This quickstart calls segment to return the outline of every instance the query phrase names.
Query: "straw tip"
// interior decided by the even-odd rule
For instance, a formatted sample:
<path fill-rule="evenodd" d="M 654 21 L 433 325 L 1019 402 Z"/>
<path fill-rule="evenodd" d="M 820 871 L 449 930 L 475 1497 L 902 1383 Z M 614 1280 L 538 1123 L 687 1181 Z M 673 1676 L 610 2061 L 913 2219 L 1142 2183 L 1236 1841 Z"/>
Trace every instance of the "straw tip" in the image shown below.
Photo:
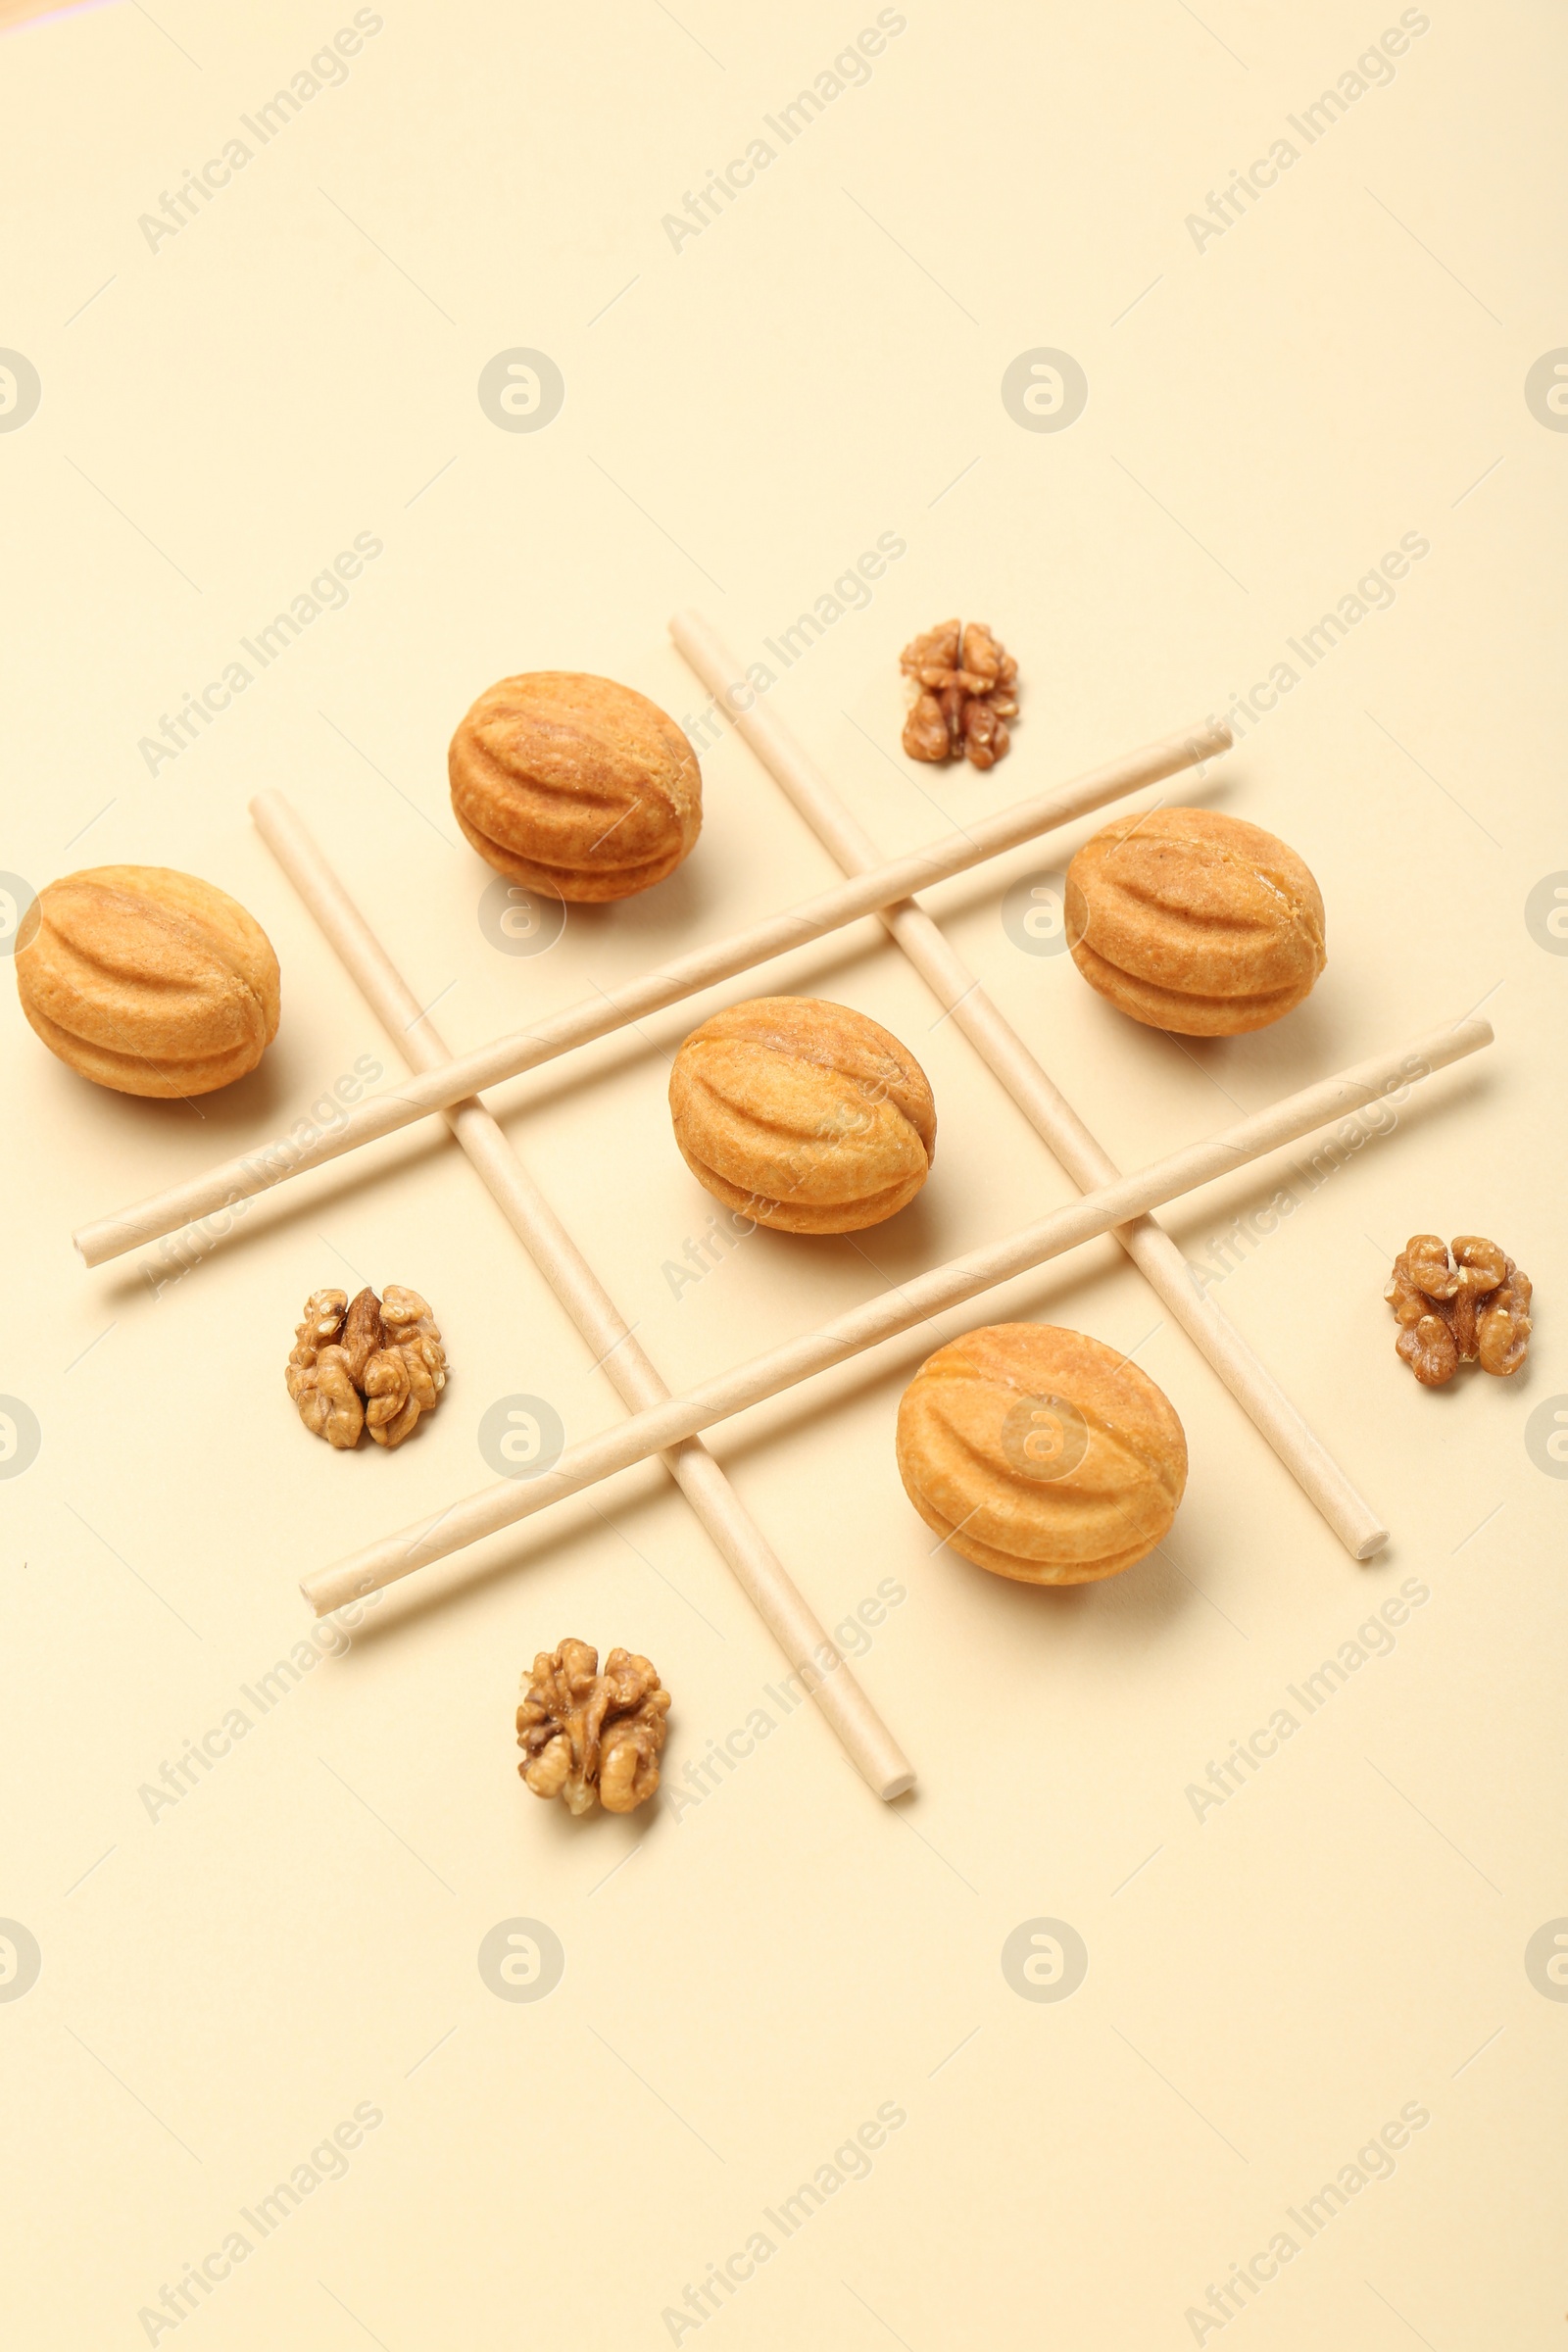
<path fill-rule="evenodd" d="M 1354 1546 L 1353 1557 L 1359 1562 L 1366 1562 L 1382 1552 L 1391 1540 L 1391 1531 L 1385 1527 L 1377 1527 Z"/>

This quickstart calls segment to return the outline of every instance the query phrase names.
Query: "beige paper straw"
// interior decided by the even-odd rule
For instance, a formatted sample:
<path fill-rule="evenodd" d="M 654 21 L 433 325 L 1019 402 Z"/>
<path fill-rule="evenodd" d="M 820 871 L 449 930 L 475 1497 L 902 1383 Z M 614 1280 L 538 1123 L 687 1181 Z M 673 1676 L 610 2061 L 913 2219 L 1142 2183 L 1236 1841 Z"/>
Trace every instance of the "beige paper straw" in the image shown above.
<path fill-rule="evenodd" d="M 915 1773 L 711 1453 L 696 1437 L 662 1452 L 662 1460 L 759 1614 L 868 1785 L 885 1801 L 913 1787 Z M 447 1107 L 444 1115 L 453 1134 L 626 1404 L 635 1411 L 668 1401 L 669 1391 L 491 1113 L 473 1100 Z M 281 793 L 270 790 L 249 804 L 259 830 L 398 1051 L 418 1068 L 437 1066 L 451 1058 L 446 1048 L 295 809 Z"/>
<path fill-rule="evenodd" d="M 378 1590 L 635 1463 L 1150 1210 L 1475 1052 L 1493 1040 L 1490 1023 L 1475 1017 L 1435 1031 L 1289 1097 L 1219 1134 L 1089 1194 L 1034 1224 L 863 1303 L 825 1327 L 759 1356 L 567 1450 L 554 1468 L 526 1485 L 507 1481 L 459 1500 L 430 1520 L 401 1531 L 304 1580 L 301 1589 L 318 1615 Z"/>
<path fill-rule="evenodd" d="M 342 1122 L 304 1147 L 287 1138 L 261 1147 L 76 1232 L 74 1243 L 90 1268 L 210 1214 L 221 1211 L 323 1163 L 799 947 L 1131 792 L 1190 767 L 1229 746 L 1229 730 L 1204 722 L 1094 770 L 1058 791 L 1039 796 L 778 914 L 664 965 L 612 994 L 603 991 L 527 1030 L 513 1033 L 360 1103 Z"/>
<path fill-rule="evenodd" d="M 1115 1231 L 1115 1237 L 1354 1559 L 1365 1561 L 1385 1546 L 1390 1533 L 1219 1305 L 1197 1290 L 1179 1246 L 1155 1219 L 1148 1215 Z M 1082 1192 L 1116 1180 L 1117 1168 L 1020 1037 L 994 1004 L 924 907 L 909 903 L 880 910 L 883 924 Z M 697 674 L 734 719 L 737 730 L 846 872 L 861 872 L 881 864 L 881 854 L 769 702 L 748 695 L 744 667 L 702 614 L 683 611 L 669 621 L 670 637 Z"/>

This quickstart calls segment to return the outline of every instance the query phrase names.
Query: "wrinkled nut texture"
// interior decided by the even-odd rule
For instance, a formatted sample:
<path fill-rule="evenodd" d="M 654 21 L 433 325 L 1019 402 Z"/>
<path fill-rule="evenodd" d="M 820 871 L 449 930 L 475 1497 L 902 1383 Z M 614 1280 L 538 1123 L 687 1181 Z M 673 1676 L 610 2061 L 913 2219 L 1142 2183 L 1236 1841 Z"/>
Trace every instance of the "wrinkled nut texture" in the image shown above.
<path fill-rule="evenodd" d="M 938 762 L 966 757 L 975 767 L 987 769 L 1009 750 L 1009 735 L 1004 720 L 1017 714 L 1017 665 L 984 624 L 952 619 L 912 639 L 901 655 L 901 668 L 912 684 L 912 701 L 902 738 L 906 754 L 918 760 Z"/>
<path fill-rule="evenodd" d="M 1414 1289 L 1431 1299 L 1448 1300 L 1458 1292 L 1459 1274 L 1450 1259 L 1447 1245 L 1437 1235 L 1423 1234 L 1411 1237 L 1400 1259 L 1396 1261 L 1396 1279 L 1399 1278 L 1402 1266 L 1403 1276 Z"/>
<path fill-rule="evenodd" d="M 539 1653 L 522 1684 L 524 1696 L 516 1714 L 517 1742 L 525 1757 L 517 1770 L 530 1789 L 544 1799 L 561 1795 L 573 1815 L 583 1815 L 600 1802 L 611 1812 L 629 1813 L 657 1791 L 670 1699 L 650 1660 L 619 1647 L 611 1650 L 600 1673 L 596 1648 L 582 1642 L 566 1639 L 554 1653 Z"/>
<path fill-rule="evenodd" d="M 1396 1341 L 1396 1351 L 1422 1385 L 1434 1386 L 1445 1385 L 1456 1371 L 1459 1358 L 1454 1337 L 1446 1318 L 1428 1309 L 1412 1324 L 1401 1328 Z"/>
<path fill-rule="evenodd" d="M 1061 1586 L 1106 1578 L 1141 1560 L 1168 1532 L 1187 1482 L 1187 1448 L 1181 1422 L 1161 1391 L 1131 1363 L 1098 1341 L 1064 1329 L 1026 1323 L 985 1327 L 942 1348 L 923 1364 L 901 1400 L 897 1432 L 897 1461 L 907 1495 L 926 1524 L 968 1561 L 1015 1581 Z"/>
<path fill-rule="evenodd" d="M 546 671 L 502 679 L 478 698 L 458 727 L 449 750 L 450 796 L 461 828 L 480 857 L 502 873 L 558 900 L 611 902 L 633 895 L 667 877 L 691 851 L 701 826 L 701 780 L 697 759 L 684 733 L 662 710 L 635 690 L 594 675 Z"/>
<path fill-rule="evenodd" d="M 1070 861 L 1066 879 L 1066 929 L 1070 953 L 1084 978 L 1122 1011 L 1148 1026 L 1191 1036 L 1235 1036 L 1271 1025 L 1306 997 L 1325 965 L 1323 903 L 1315 880 L 1301 859 L 1278 838 L 1243 820 L 1204 809 L 1182 808 L 1117 819 L 1101 830 Z"/>
<path fill-rule="evenodd" d="M 1484 1371 L 1496 1377 L 1510 1377 L 1526 1361 L 1532 1325 L 1529 1311 L 1533 1289 L 1529 1278 L 1515 1269 L 1483 1305 L 1478 1315 L 1477 1357 Z"/>
<path fill-rule="evenodd" d="M 1459 1292 L 1479 1296 L 1497 1289 L 1513 1270 L 1512 1262 L 1496 1244 L 1480 1236 L 1457 1236 L 1452 1245 L 1455 1279 Z"/>
<path fill-rule="evenodd" d="M 724 1205 L 775 1230 L 808 1235 L 850 1232 L 881 1222 L 907 1204 L 927 1179 L 934 1152 L 937 1117 L 929 1084 L 911 1054 L 881 1025 L 845 1006 L 821 1000 L 783 997 L 748 1001 L 716 1015 L 686 1038 L 671 1068 L 669 1099 L 677 1146 L 700 1183 Z"/>
<path fill-rule="evenodd" d="M 1450 1250 L 1439 1235 L 1413 1235 L 1396 1259 L 1384 1294 L 1399 1325 L 1396 1350 L 1423 1386 L 1446 1386 L 1462 1362 L 1476 1362 L 1495 1377 L 1510 1377 L 1527 1359 L 1531 1326 L 1532 1283 L 1495 1243 L 1475 1234 L 1456 1237 Z"/>
<path fill-rule="evenodd" d="M 367 1426 L 374 1442 L 393 1449 L 413 1432 L 421 1414 L 432 1410 L 446 1382 L 446 1359 L 441 1336 L 425 1300 L 403 1286 L 389 1285 L 383 1300 L 367 1287 L 350 1302 L 342 1290 L 322 1289 L 308 1299 L 285 1371 L 285 1383 L 306 1427 L 337 1449 L 353 1448 Z"/>
<path fill-rule="evenodd" d="M 247 911 L 216 886 L 171 868 L 112 865 L 72 873 L 48 885 L 27 911 L 19 934 L 15 962 L 21 1004 L 31 1027 L 57 1056 L 97 1084 L 127 1095 L 169 1099 L 205 1095 L 254 1070 L 279 1025 L 279 970 L 270 941 Z"/>

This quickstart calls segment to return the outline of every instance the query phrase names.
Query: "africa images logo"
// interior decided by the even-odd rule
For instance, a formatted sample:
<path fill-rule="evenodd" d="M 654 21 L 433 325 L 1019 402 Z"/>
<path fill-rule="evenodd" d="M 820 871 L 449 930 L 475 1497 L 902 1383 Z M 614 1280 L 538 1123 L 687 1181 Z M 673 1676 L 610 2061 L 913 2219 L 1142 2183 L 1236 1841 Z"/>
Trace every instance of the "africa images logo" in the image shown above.
<path fill-rule="evenodd" d="M 36 412 L 41 399 L 41 382 L 36 368 L 24 355 L 12 349 L 0 349 L 0 432 L 15 431 L 25 425 Z"/>
<path fill-rule="evenodd" d="M 482 1981 L 498 1998 L 513 2003 L 527 2003 L 546 1998 L 562 1981 L 565 1965 L 565 1951 L 560 1937 L 547 1924 L 531 1918 L 515 1917 L 499 1921 L 486 1935 L 478 1947 L 477 1968 Z"/>
<path fill-rule="evenodd" d="M 565 387 L 563 371 L 549 355 L 529 347 L 513 347 L 497 353 L 482 369 L 477 382 L 477 400 L 486 416 L 501 429 L 514 433 L 528 433 L 542 429 L 554 420 L 564 403 Z"/>

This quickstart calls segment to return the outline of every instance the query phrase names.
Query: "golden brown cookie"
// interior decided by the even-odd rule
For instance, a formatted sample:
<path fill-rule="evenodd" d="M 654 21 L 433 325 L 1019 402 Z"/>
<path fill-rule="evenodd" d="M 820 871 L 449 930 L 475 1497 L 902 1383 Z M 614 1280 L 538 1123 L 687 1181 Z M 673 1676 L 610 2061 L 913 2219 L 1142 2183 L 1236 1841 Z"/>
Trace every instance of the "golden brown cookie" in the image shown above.
<path fill-rule="evenodd" d="M 1278 838 L 1239 818 L 1200 808 L 1176 808 L 1115 820 L 1097 833 L 1069 863 L 1066 880 L 1066 931 L 1072 958 L 1091 985 L 1130 1017 L 1160 1030 L 1194 1036 L 1233 1036 L 1268 1026 L 1303 1000 L 1324 968 L 1324 907 L 1317 884 L 1302 860 Z"/>
<path fill-rule="evenodd" d="M 210 1092 L 252 1071 L 276 1032 L 279 1016 L 279 967 L 267 935 L 243 907 L 215 885 L 163 867 L 110 865 L 70 874 L 45 887 L 24 920 L 15 958 L 22 1006 L 32 1028 L 59 1057 L 100 1086 L 140 1097 L 186 1098 Z"/>
<path fill-rule="evenodd" d="M 774 1230 L 806 1234 L 844 1233 L 880 1223 L 907 1204 L 926 1180 L 934 1153 L 936 1110 L 926 1076 L 905 1047 L 880 1025 L 851 1008 L 811 998 L 757 999 L 728 1008 L 693 1032 L 680 1048 L 671 1072 L 669 1098 L 676 1141 L 693 1174 L 722 1203 Z"/>
<path fill-rule="evenodd" d="M 970 1562 L 1018 1582 L 1060 1585 L 1104 1579 L 1141 1560 L 1169 1530 L 1186 1484 L 1187 1450 L 1182 1425 L 1162 1391 L 1126 1359 L 1095 1339 L 1056 1327 L 1022 1323 L 985 1327 L 942 1348 L 923 1364 L 900 1401 L 897 1435 L 898 1465 L 907 1495 L 928 1526 Z"/>
<path fill-rule="evenodd" d="M 563 901 L 601 902 L 626 898 L 667 877 L 691 851 L 701 826 L 701 779 L 697 758 L 682 731 L 661 709 L 633 689 L 594 675 L 546 671 L 502 679 L 478 698 L 460 724 L 449 748 L 449 772 L 454 811 L 466 838 L 488 863 L 514 879 Z"/>

